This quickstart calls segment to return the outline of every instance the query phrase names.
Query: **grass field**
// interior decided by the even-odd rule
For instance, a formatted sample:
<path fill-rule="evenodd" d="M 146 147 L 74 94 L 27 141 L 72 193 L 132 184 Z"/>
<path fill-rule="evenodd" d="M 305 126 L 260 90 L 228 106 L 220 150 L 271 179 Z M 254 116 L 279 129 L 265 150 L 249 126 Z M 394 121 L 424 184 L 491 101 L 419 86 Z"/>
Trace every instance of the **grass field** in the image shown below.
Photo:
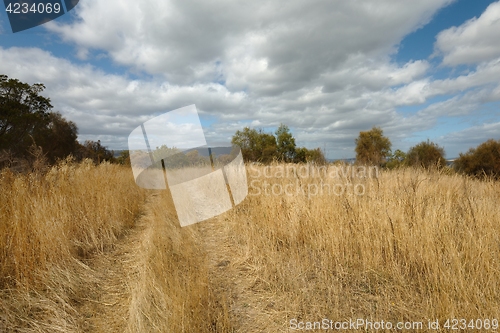
<path fill-rule="evenodd" d="M 336 172 L 334 168 L 333 176 L 303 177 L 292 175 L 266 178 L 275 187 L 268 187 L 267 194 L 259 187 L 261 195 L 250 196 L 241 206 L 229 213 L 224 225 L 229 241 L 227 257 L 231 263 L 229 275 L 238 281 L 238 295 L 244 299 L 241 313 L 253 319 L 246 321 L 243 331 L 286 331 L 290 326 L 290 320 L 315 322 L 325 318 L 337 321 L 362 318 L 377 321 L 413 321 L 418 322 L 439 319 L 442 326 L 448 318 L 491 319 L 499 317 L 500 259 L 500 190 L 498 182 L 470 180 L 458 175 L 448 175 L 411 169 L 380 171 L 378 177 L 363 171 L 360 178 L 350 171 Z M 315 185 L 326 184 L 344 184 L 344 191 L 315 193 Z M 259 185 L 266 180 L 265 166 L 249 175 Z M 290 185 L 290 195 L 279 193 L 289 184 L 296 184 L 298 180 L 304 192 L 297 193 Z M 356 195 L 355 184 L 364 186 L 364 195 Z M 268 172 L 266 176 L 281 176 L 278 172 Z"/>
<path fill-rule="evenodd" d="M 311 166 L 248 166 L 249 196 L 234 209 L 207 221 L 183 228 L 179 226 L 169 191 L 144 191 L 135 186 L 130 169 L 119 166 L 64 163 L 45 174 L 15 175 L 3 170 L 0 177 L 0 331 L 16 332 L 285 332 L 317 322 L 371 321 L 373 327 L 359 326 L 357 331 L 369 331 L 381 323 L 417 325 L 406 331 L 415 331 L 422 322 L 422 331 L 449 331 L 444 326 L 448 318 L 475 320 L 473 324 L 493 327 L 500 314 L 500 188 L 498 182 L 473 180 L 452 173 L 407 169 L 389 171 L 333 165 L 321 169 Z M 430 330 L 428 324 L 439 320 L 440 330 Z"/>

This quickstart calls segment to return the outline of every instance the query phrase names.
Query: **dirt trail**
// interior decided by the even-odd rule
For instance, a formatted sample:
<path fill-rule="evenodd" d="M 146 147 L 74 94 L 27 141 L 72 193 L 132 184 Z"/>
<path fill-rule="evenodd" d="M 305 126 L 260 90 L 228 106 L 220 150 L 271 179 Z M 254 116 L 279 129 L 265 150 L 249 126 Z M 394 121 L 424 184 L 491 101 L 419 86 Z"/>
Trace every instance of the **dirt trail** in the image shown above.
<path fill-rule="evenodd" d="M 80 316 L 78 325 L 82 332 L 190 332 L 189 327 L 198 326 L 197 332 L 264 332 L 258 328 L 257 312 L 253 309 L 255 298 L 250 287 L 252 283 L 244 267 L 243 258 L 234 259 L 235 242 L 228 224 L 228 216 L 223 216 L 185 228 L 180 228 L 174 216 L 160 213 L 172 208 L 157 203 L 165 198 L 155 194 L 151 196 L 145 206 L 144 215 L 139 218 L 135 226 L 108 251 L 83 261 L 84 269 L 87 273 L 85 279 L 86 283 L 76 292 L 77 296 L 74 306 Z M 182 315 L 187 311 L 195 312 L 186 317 L 185 321 L 195 321 L 187 325 L 177 323 L 164 314 L 174 312 L 171 317 Z M 184 305 L 182 299 L 196 296 L 200 297 L 198 301 L 194 300 L 189 304 Z M 182 277 L 177 281 L 171 281 L 171 272 Z M 184 309 L 172 309 L 173 304 Z"/>
<path fill-rule="evenodd" d="M 112 249 L 104 253 L 100 253 L 89 259 L 83 260 L 81 265 L 87 272 L 85 283 L 77 293 L 75 308 L 80 315 L 79 326 L 83 332 L 126 332 L 129 308 L 131 300 L 130 283 L 137 274 L 136 268 L 137 252 L 149 226 L 140 218 L 134 227 L 115 243 Z"/>
<path fill-rule="evenodd" d="M 231 225 L 230 218 L 222 216 L 218 219 L 200 223 L 200 230 L 205 235 L 204 242 L 204 247 L 207 254 L 210 278 L 210 286 L 221 302 L 228 324 L 222 332 L 268 332 L 268 328 L 262 325 L 262 318 L 267 317 L 265 313 L 266 309 L 261 304 L 266 301 L 258 297 L 254 292 L 253 287 L 257 281 L 253 276 L 251 264 L 245 255 L 241 256 L 235 254 L 241 251 L 234 234 L 236 228 Z"/>

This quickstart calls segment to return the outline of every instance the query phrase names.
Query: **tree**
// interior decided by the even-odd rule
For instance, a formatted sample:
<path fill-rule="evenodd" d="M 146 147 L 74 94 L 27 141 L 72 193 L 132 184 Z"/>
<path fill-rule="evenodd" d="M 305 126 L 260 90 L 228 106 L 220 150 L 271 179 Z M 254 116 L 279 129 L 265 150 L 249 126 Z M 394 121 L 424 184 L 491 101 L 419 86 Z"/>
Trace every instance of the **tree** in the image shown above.
<path fill-rule="evenodd" d="M 87 158 L 92 160 L 97 164 L 101 163 L 105 161 L 111 162 L 115 162 L 114 152 L 107 149 L 106 147 L 102 146 L 100 140 L 96 142 L 91 140 L 86 140 L 82 146 L 79 143 L 76 154 L 78 159 L 83 159 Z"/>
<path fill-rule="evenodd" d="M 314 148 L 316 149 L 311 149 L 306 152 L 306 162 L 318 164 L 326 164 L 326 159 L 324 155 L 322 150 L 319 148 Z"/>
<path fill-rule="evenodd" d="M 118 164 L 129 166 L 131 165 L 130 156 L 130 151 L 128 150 L 123 150 L 122 152 L 121 150 L 119 157 L 116 159 Z"/>
<path fill-rule="evenodd" d="M 304 163 L 308 162 L 322 164 L 327 162 L 321 150 L 318 148 L 310 150 L 306 148 L 296 148 L 295 139 L 286 125 L 281 124 L 275 133 L 276 137 L 272 134 L 266 133 L 261 129 L 257 130 L 246 127 L 241 131 L 238 130 L 232 138 L 232 143 L 240 147 L 245 161 L 249 161 L 265 163 L 269 163 L 275 160 L 287 162 Z"/>
<path fill-rule="evenodd" d="M 408 165 L 413 166 L 418 166 L 422 167 L 427 168 L 435 166 L 438 167 L 442 167 L 446 165 L 445 154 L 444 149 L 436 144 L 427 140 L 426 142 L 424 141 L 409 149 L 406 160 Z"/>
<path fill-rule="evenodd" d="M 245 127 L 242 131 L 238 130 L 232 138 L 232 144 L 237 145 L 241 148 L 242 155 L 245 161 L 256 161 L 258 157 L 256 146 L 257 146 L 257 142 L 258 132 L 254 129 L 250 129 L 249 127 Z"/>
<path fill-rule="evenodd" d="M 50 122 L 49 115 L 49 111 L 52 107 L 49 99 L 39 95 L 46 87 L 42 84 L 38 83 L 31 85 L 23 83 L 16 79 L 10 79 L 5 75 L 0 75 L 0 150 L 7 150 L 16 157 L 28 157 L 28 148 L 32 145 L 34 140 L 33 136 L 36 128 L 42 128 L 47 126 Z"/>
<path fill-rule="evenodd" d="M 31 164 L 43 161 L 51 164 L 76 152 L 80 145 L 76 142 L 78 131 L 76 124 L 63 118 L 60 113 L 51 111 L 52 107 L 50 99 L 39 95 L 45 88 L 44 84 L 38 83 L 31 85 L 21 82 L 16 79 L 10 79 L 5 75 L 0 75 L 0 153 L 5 156 L 9 156 L 11 162 L 1 164 L 12 166 L 12 164 Z"/>
<path fill-rule="evenodd" d="M 301 148 L 296 148 L 295 157 L 294 163 L 305 163 L 307 158 L 308 149 L 304 147 L 299 147 Z"/>
<path fill-rule="evenodd" d="M 290 132 L 289 127 L 281 123 L 279 127 L 276 131 L 277 153 L 279 159 L 286 162 L 290 162 L 294 160 L 296 152 L 296 147 L 295 140 Z"/>
<path fill-rule="evenodd" d="M 311 150 L 304 147 L 301 147 L 296 149 L 295 157 L 294 162 L 297 163 L 307 163 L 324 164 L 326 163 L 326 159 L 323 154 L 323 153 L 320 148 L 312 149 Z"/>
<path fill-rule="evenodd" d="M 500 178 L 500 140 L 496 141 L 491 139 L 474 148 L 470 148 L 468 152 L 464 154 L 461 153 L 454 163 L 454 168 L 460 172 L 477 177 L 488 176 L 496 178 Z"/>
<path fill-rule="evenodd" d="M 391 143 L 389 139 L 383 135 L 382 129 L 378 127 L 374 127 L 369 131 L 361 131 L 359 137 L 355 140 L 356 148 L 355 147 L 356 155 L 356 162 L 363 164 L 371 164 L 380 166 L 384 164 L 391 151 Z"/>
<path fill-rule="evenodd" d="M 385 166 L 389 169 L 392 169 L 404 166 L 405 165 L 407 156 L 406 153 L 398 149 L 389 157 L 389 158 Z"/>
<path fill-rule="evenodd" d="M 249 127 L 245 127 L 242 131 L 237 131 L 231 140 L 232 144 L 239 146 L 241 149 L 242 154 L 245 161 L 257 161 L 265 163 L 271 162 L 276 156 L 277 146 L 276 139 L 272 134 L 264 133 L 262 129 L 258 131 L 254 129 L 250 129 Z"/>
<path fill-rule="evenodd" d="M 63 118 L 61 114 L 57 112 L 50 112 L 48 115 L 48 121 L 46 125 L 47 126 L 35 128 L 33 136 L 35 143 L 42 148 L 42 150 L 48 161 L 51 164 L 55 163 L 57 160 L 62 159 L 75 152 L 78 146 L 77 138 L 78 132 L 76 124 Z"/>
<path fill-rule="evenodd" d="M 256 153 L 254 153 L 258 156 L 257 161 L 263 163 L 269 163 L 273 161 L 277 156 L 277 145 L 276 138 L 271 134 L 265 133 L 261 130 L 260 130 L 257 138 Z"/>

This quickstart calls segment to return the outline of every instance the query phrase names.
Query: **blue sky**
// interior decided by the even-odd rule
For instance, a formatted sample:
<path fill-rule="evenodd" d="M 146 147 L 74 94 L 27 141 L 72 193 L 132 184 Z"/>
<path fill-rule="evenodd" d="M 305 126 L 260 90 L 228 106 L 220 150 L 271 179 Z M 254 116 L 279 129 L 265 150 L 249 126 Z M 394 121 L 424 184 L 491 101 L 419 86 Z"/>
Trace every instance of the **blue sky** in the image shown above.
<path fill-rule="evenodd" d="M 475 17 L 479 17 L 493 1 L 489 0 L 477 0 L 473 1 L 467 0 L 460 0 L 454 2 L 449 5 L 442 8 L 437 12 L 429 23 L 414 32 L 409 34 L 401 41 L 399 49 L 395 57 L 395 61 L 402 63 L 412 60 L 429 58 L 433 53 L 434 43 L 436 35 L 443 30 L 455 26 L 459 26 L 466 21 Z"/>
<path fill-rule="evenodd" d="M 299 146 L 326 148 L 328 158 L 354 158 L 354 141 L 361 131 L 380 126 L 393 143 L 393 149 L 408 150 L 411 146 L 428 139 L 443 146 L 449 159 L 491 138 L 500 140 L 500 2 L 480 0 L 423 0 L 418 2 L 406 0 L 352 1 L 293 0 L 280 2 L 217 0 L 209 2 L 199 0 L 138 2 L 129 0 L 82 0 L 71 12 L 53 21 L 20 33 L 12 33 L 5 13 L 0 6 L 0 73 L 30 83 L 41 82 L 46 85 L 45 95 L 51 98 L 54 108 L 79 127 L 79 140 L 100 140 L 111 149 L 127 149 L 127 135 L 143 122 L 163 112 L 193 104 L 197 106 L 208 141 L 215 144 L 229 141 L 236 130 L 249 126 L 273 131 L 282 122 L 290 127 Z"/>

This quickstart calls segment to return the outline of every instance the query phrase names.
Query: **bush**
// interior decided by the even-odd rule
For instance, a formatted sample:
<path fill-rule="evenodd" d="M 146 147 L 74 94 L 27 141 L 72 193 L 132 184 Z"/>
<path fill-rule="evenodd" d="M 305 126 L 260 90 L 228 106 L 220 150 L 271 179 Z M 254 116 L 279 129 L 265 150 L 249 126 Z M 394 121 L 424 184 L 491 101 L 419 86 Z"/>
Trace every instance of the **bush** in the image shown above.
<path fill-rule="evenodd" d="M 478 177 L 482 177 L 486 176 L 496 178 L 500 178 L 500 140 L 496 141 L 491 139 L 474 148 L 470 148 L 468 152 L 464 154 L 460 154 L 458 159 L 454 163 L 454 168 L 459 172 Z"/>
<path fill-rule="evenodd" d="M 434 143 L 427 140 L 427 142 L 422 142 L 415 146 L 410 148 L 407 154 L 406 159 L 406 163 L 411 166 L 418 166 L 426 168 L 435 167 L 433 166 L 442 167 L 446 165 L 446 160 L 444 159 L 445 153 L 443 148 Z"/>
<path fill-rule="evenodd" d="M 405 166 L 406 164 L 407 154 L 401 150 L 397 149 L 389 158 L 386 164 L 385 163 L 385 167 L 389 169 L 393 169 Z"/>
<path fill-rule="evenodd" d="M 362 164 L 381 165 L 385 164 L 387 159 L 390 155 L 391 147 L 391 143 L 389 139 L 383 135 L 382 129 L 378 127 L 373 127 L 370 131 L 360 132 L 359 137 L 355 141 L 356 146 L 355 150 L 356 154 L 356 162 Z"/>

